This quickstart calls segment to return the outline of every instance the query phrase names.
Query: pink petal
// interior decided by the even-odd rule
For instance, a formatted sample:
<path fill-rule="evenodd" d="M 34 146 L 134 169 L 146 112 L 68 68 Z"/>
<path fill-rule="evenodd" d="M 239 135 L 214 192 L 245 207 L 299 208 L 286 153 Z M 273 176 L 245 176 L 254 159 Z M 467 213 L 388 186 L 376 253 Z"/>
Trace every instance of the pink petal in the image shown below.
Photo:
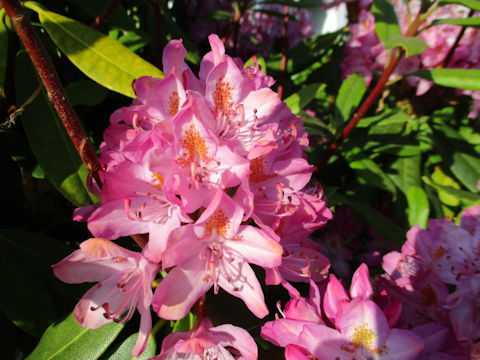
<path fill-rule="evenodd" d="M 223 339 L 217 343 L 224 348 L 230 347 L 234 348 L 240 352 L 241 359 L 248 360 L 256 360 L 258 355 L 258 351 L 257 346 L 254 340 L 249 333 L 245 330 L 239 327 L 227 324 L 225 325 L 221 325 L 210 329 L 211 334 L 222 335 L 217 338 Z"/>
<path fill-rule="evenodd" d="M 267 268 L 272 268 L 280 265 L 282 261 L 282 254 L 283 250 L 282 246 L 265 232 L 257 228 L 250 226 L 241 225 L 237 236 L 226 244 L 226 245 L 240 254 L 246 260 L 251 263 Z"/>
<path fill-rule="evenodd" d="M 350 295 L 352 299 L 356 297 L 360 297 L 364 299 L 369 299 L 372 297 L 373 291 L 370 279 L 368 268 L 366 264 L 362 263 L 352 276 L 352 282 L 350 288 Z"/>
<path fill-rule="evenodd" d="M 299 345 L 310 351 L 315 358 L 319 360 L 330 360 L 334 359 L 343 360 L 352 360 L 352 353 L 342 349 L 347 348 L 352 344 L 343 336 L 337 331 L 324 325 L 307 324 L 299 335 Z"/>
<path fill-rule="evenodd" d="M 178 266 L 168 273 L 167 277 L 161 281 L 154 294 L 152 304 L 154 310 L 160 318 L 170 320 L 177 320 L 183 318 L 196 301 L 212 286 L 212 282 L 204 280 L 206 274 L 204 269 L 205 267 L 205 262 L 198 259 L 198 254 L 192 257 L 190 261 L 186 261 L 183 267 Z"/>
<path fill-rule="evenodd" d="M 337 278 L 332 274 L 330 274 L 330 277 L 324 297 L 323 305 L 325 313 L 329 320 L 335 323 L 335 319 L 341 308 L 341 304 L 349 301 L 350 300 L 343 286 Z"/>
<path fill-rule="evenodd" d="M 390 333 L 385 344 L 386 353 L 382 356 L 382 360 L 417 360 L 424 350 L 424 344 L 422 339 L 411 331 L 399 329 L 391 329 Z"/>
<path fill-rule="evenodd" d="M 267 340 L 275 345 L 280 347 L 284 347 L 290 344 L 300 344 L 299 336 L 305 326 L 305 322 L 303 321 L 287 319 L 276 319 L 278 320 L 271 321 L 262 326 L 261 331 L 261 337 Z"/>
<path fill-rule="evenodd" d="M 360 299 L 362 298 L 357 297 L 348 305 L 344 309 L 341 318 L 336 323 L 341 333 L 352 341 L 360 341 L 368 348 L 380 350 L 384 344 L 388 336 L 390 329 L 387 321 L 382 311 L 373 301 Z"/>
<path fill-rule="evenodd" d="M 297 345 L 290 344 L 286 346 L 285 351 L 285 359 L 288 360 L 312 360 L 311 353 L 302 347 Z"/>
<path fill-rule="evenodd" d="M 139 332 L 136 342 L 132 350 L 132 354 L 134 357 L 138 357 L 142 354 L 146 347 L 148 342 L 152 326 L 152 322 L 150 310 L 150 306 L 146 307 L 139 301 L 137 308 L 140 314 L 141 318 Z"/>
<path fill-rule="evenodd" d="M 229 259 L 225 259 L 222 265 L 224 274 L 221 273 L 218 279 L 218 285 L 230 294 L 243 300 L 246 305 L 253 314 L 260 318 L 265 317 L 269 312 L 265 304 L 263 292 L 254 272 L 248 264 L 242 259 L 233 256 Z"/>

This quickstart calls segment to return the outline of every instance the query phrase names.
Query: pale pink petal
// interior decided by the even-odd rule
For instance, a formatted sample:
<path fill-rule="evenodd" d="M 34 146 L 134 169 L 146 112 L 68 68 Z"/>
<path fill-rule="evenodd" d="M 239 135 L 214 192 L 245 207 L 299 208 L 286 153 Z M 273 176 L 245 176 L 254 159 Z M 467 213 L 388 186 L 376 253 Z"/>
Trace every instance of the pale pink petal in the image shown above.
<path fill-rule="evenodd" d="M 319 360 L 352 360 L 352 352 L 344 351 L 350 347 L 351 347 L 351 343 L 341 334 L 339 332 L 324 325 L 307 324 L 299 335 L 299 345 L 310 351 L 315 358 Z"/>
<path fill-rule="evenodd" d="M 373 291 L 370 279 L 368 268 L 366 264 L 362 263 L 352 276 L 352 282 L 350 288 L 350 295 L 352 299 L 356 297 L 360 297 L 364 299 L 370 299 L 373 293 Z"/>
<path fill-rule="evenodd" d="M 349 339 L 354 341 L 359 333 L 366 335 L 361 337 L 362 343 L 364 343 L 365 347 L 378 350 L 382 348 L 389 334 L 390 328 L 384 314 L 378 306 L 372 301 L 362 299 L 358 297 L 344 308 L 341 318 L 336 323 L 341 333 Z"/>
<path fill-rule="evenodd" d="M 160 318 L 170 320 L 177 320 L 183 318 L 199 297 L 201 296 L 213 285 L 211 281 L 204 280 L 206 274 L 204 270 L 205 262 L 200 260 L 198 254 L 194 256 L 181 267 L 178 266 L 169 272 L 167 276 L 160 283 L 156 289 L 153 298 L 152 305 L 154 310 Z"/>
<path fill-rule="evenodd" d="M 141 318 L 139 332 L 136 342 L 132 350 L 132 354 L 134 357 L 138 357 L 142 354 L 146 347 L 148 342 L 152 326 L 152 322 L 150 310 L 150 306 L 146 307 L 139 301 L 137 308 L 140 314 Z"/>
<path fill-rule="evenodd" d="M 210 329 L 210 333 L 219 335 L 219 339 L 223 339 L 217 343 L 224 348 L 230 347 L 234 348 L 239 351 L 241 355 L 239 359 L 250 360 L 256 360 L 258 355 L 258 351 L 257 346 L 254 340 L 249 333 L 245 330 L 239 327 L 227 324 L 225 325 L 221 325 Z"/>
<path fill-rule="evenodd" d="M 264 300 L 264 296 L 260 285 L 255 274 L 247 262 L 237 257 L 232 257 L 232 258 L 224 260 L 221 266 L 225 269 L 221 270 L 227 274 L 220 274 L 217 284 L 230 294 L 243 300 L 248 308 L 257 317 L 262 318 L 266 316 L 269 312 Z"/>
<path fill-rule="evenodd" d="M 305 322 L 303 321 L 287 319 L 276 319 L 278 320 L 271 321 L 262 326 L 261 331 L 261 337 L 267 340 L 275 345 L 280 347 L 284 347 L 290 344 L 300 344 L 299 336 L 305 326 Z"/>
<path fill-rule="evenodd" d="M 241 225 L 235 238 L 228 242 L 228 247 L 234 250 L 250 263 L 252 263 L 267 268 L 272 268 L 280 265 L 282 261 L 281 257 L 283 250 L 282 246 L 265 232 L 257 228 L 250 226 Z"/>
<path fill-rule="evenodd" d="M 176 73 L 177 77 L 181 76 L 182 65 L 184 65 L 184 60 L 187 52 L 182 43 L 182 39 L 169 41 L 164 49 L 162 57 L 163 70 L 166 75 L 169 75 L 172 71 Z"/>
<path fill-rule="evenodd" d="M 169 236 L 172 231 L 180 226 L 180 222 L 179 217 L 173 216 L 168 219 L 167 223 L 150 223 L 149 236 L 149 240 L 143 251 L 143 255 L 151 261 L 157 263 L 159 263 L 162 259 L 162 257 L 167 248 L 167 243 Z"/>

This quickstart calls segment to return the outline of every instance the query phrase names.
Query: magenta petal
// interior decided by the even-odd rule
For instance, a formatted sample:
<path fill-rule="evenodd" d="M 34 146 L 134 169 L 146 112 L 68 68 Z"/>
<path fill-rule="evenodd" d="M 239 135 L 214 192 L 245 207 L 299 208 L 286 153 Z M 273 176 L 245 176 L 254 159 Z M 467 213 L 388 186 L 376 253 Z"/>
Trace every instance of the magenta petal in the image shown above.
<path fill-rule="evenodd" d="M 182 267 L 178 266 L 168 273 L 167 277 L 161 281 L 154 294 L 152 304 L 154 310 L 161 318 L 169 320 L 177 320 L 182 318 L 186 315 L 197 299 L 205 293 L 212 285 L 212 281 L 205 281 L 205 262 L 198 259 L 198 253 L 188 261 Z"/>
<path fill-rule="evenodd" d="M 254 340 L 249 333 L 245 330 L 239 327 L 227 324 L 225 325 L 221 325 L 210 329 L 211 335 L 217 334 L 221 335 L 225 334 L 228 336 L 219 336 L 220 340 L 218 344 L 223 347 L 230 347 L 234 348 L 239 351 L 241 355 L 241 359 L 246 360 L 256 360 L 258 355 L 258 351 L 257 346 Z"/>
<path fill-rule="evenodd" d="M 341 304 L 346 302 L 350 300 L 343 286 L 337 278 L 332 274 L 330 274 L 330 277 L 324 297 L 323 304 L 324 310 L 326 315 L 331 322 L 335 323 L 335 319 L 341 308 Z"/>
<path fill-rule="evenodd" d="M 302 347 L 297 345 L 296 345 L 291 344 L 286 346 L 285 351 L 285 359 L 288 360 L 311 360 L 312 358 L 310 352 Z"/>
<path fill-rule="evenodd" d="M 287 319 L 276 319 L 278 320 L 271 321 L 262 326 L 261 331 L 261 337 L 276 345 L 277 346 L 284 347 L 290 344 L 300 344 L 299 335 L 303 330 L 305 323 L 304 321 L 295 320 Z"/>

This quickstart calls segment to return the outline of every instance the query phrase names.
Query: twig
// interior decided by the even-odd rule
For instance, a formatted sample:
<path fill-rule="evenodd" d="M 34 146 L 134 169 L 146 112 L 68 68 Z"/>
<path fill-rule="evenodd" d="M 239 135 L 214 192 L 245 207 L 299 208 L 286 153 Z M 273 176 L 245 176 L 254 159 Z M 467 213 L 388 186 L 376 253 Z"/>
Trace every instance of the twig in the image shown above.
<path fill-rule="evenodd" d="M 284 83 L 286 79 L 287 61 L 287 55 L 286 55 L 288 47 L 288 25 L 289 19 L 288 15 L 289 11 L 289 6 L 285 4 L 284 9 L 284 14 L 285 16 L 283 20 L 283 24 L 284 26 L 282 32 L 282 49 L 281 66 L 280 71 L 281 71 L 279 79 L 279 84 L 277 90 L 278 95 L 281 100 L 283 93 L 284 87 Z"/>
<path fill-rule="evenodd" d="M 115 8 L 119 2 L 121 0 L 111 0 L 97 17 L 95 17 L 94 22 L 89 26 L 92 28 L 96 28 L 103 23 L 103 22 L 111 13 Z"/>
<path fill-rule="evenodd" d="M 83 162 L 99 186 L 101 187 L 101 181 L 97 173 L 101 168 L 100 164 L 90 143 L 68 98 L 64 88 L 49 56 L 33 27 L 29 19 L 25 15 L 23 9 L 18 0 L 3 0 L 3 6 L 13 25 L 18 35 L 25 47 L 38 73 L 47 92 L 48 97 L 54 106 L 67 132 Z"/>
<path fill-rule="evenodd" d="M 395 69 L 399 61 L 403 55 L 404 51 L 396 48 L 392 52 L 391 59 L 387 66 L 386 66 L 382 75 L 371 92 L 351 119 L 343 130 L 339 138 L 331 144 L 324 157 L 317 168 L 318 169 L 325 165 L 333 154 L 350 134 L 356 126 L 357 124 L 377 99 L 383 91 L 387 83 L 388 79 Z M 405 34 L 406 37 L 410 37 L 414 35 L 421 24 L 423 17 L 420 12 L 410 25 Z"/>
<path fill-rule="evenodd" d="M 462 26 L 461 30 L 456 38 L 454 43 L 450 49 L 444 60 L 441 64 L 440 67 L 447 67 L 449 64 L 454 54 L 456 49 L 465 33 L 467 27 L 466 26 Z M 471 9 L 467 17 L 472 17 L 475 11 Z"/>

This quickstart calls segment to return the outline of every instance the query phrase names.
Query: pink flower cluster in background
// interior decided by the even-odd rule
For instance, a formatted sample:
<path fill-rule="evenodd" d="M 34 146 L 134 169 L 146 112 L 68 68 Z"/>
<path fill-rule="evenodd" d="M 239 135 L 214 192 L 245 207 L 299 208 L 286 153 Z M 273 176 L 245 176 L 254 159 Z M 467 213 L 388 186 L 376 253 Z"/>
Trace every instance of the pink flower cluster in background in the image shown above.
<path fill-rule="evenodd" d="M 468 16 L 468 9 L 459 5 L 453 5 L 442 6 L 432 13 L 420 27 L 420 32 L 417 37 L 425 41 L 428 47 L 422 54 L 401 59 L 390 80 L 394 80 L 400 76 L 422 69 L 432 69 L 440 67 L 451 68 L 480 69 L 480 35 L 478 29 L 471 27 L 467 28 L 450 56 L 450 53 L 461 30 L 461 26 L 445 24 L 428 27 L 435 19 L 448 18 L 464 18 Z M 388 53 L 375 33 L 374 17 L 369 8 L 371 1 L 359 3 L 363 8 L 359 12 L 358 23 L 350 25 L 351 36 L 345 47 L 345 57 L 341 65 L 344 79 L 354 73 L 359 73 L 370 83 L 374 74 L 382 72 L 388 62 Z M 400 0 L 392 0 L 402 32 L 405 33 L 410 23 L 420 10 L 420 2 L 412 0 L 407 3 Z M 416 95 L 425 94 L 434 84 L 430 81 L 416 78 L 408 77 L 408 82 L 416 88 Z M 469 117 L 478 117 L 480 104 L 480 91 L 457 90 L 458 94 L 471 95 L 474 101 Z"/>
<path fill-rule="evenodd" d="M 164 79 L 142 77 L 134 82 L 136 97 L 132 104 L 113 113 L 101 144 L 102 188 L 95 191 L 102 200 L 97 204 L 77 209 L 73 218 L 88 222 L 88 228 L 95 237 L 82 243 L 80 249 L 54 266 L 55 275 L 67 283 L 98 282 L 75 307 L 74 316 L 83 327 L 96 328 L 110 321 L 128 321 L 137 307 L 141 316 L 140 333 L 132 354 L 137 357 L 145 348 L 151 328 L 150 306 L 162 319 L 175 320 L 183 318 L 199 298 L 212 288 L 216 294 L 220 288 L 242 300 L 255 316 L 263 319 L 268 313 L 260 283 L 250 265 L 254 264 L 266 269 L 266 283 L 287 285 L 287 281 L 321 281 L 328 276 L 329 262 L 309 235 L 331 218 L 320 188 L 305 188 L 313 173 L 302 152 L 309 143 L 301 122 L 270 88 L 274 81 L 262 72 L 258 65 L 244 68 L 241 61 L 225 55 L 223 43 L 215 34 L 208 37 L 212 50 L 202 59 L 198 79 L 184 62 L 186 52 L 180 40 L 170 41 L 163 54 Z M 229 325 L 214 328 L 208 319 L 202 319 L 189 334 L 173 334 L 166 338 L 158 359 L 220 354 L 228 359 L 228 348 L 236 348 L 245 359 L 256 359 L 248 333 Z M 141 253 L 124 249 L 111 241 L 120 237 L 147 233 L 149 241 Z M 168 272 L 152 294 L 152 284 L 160 269 Z"/>

